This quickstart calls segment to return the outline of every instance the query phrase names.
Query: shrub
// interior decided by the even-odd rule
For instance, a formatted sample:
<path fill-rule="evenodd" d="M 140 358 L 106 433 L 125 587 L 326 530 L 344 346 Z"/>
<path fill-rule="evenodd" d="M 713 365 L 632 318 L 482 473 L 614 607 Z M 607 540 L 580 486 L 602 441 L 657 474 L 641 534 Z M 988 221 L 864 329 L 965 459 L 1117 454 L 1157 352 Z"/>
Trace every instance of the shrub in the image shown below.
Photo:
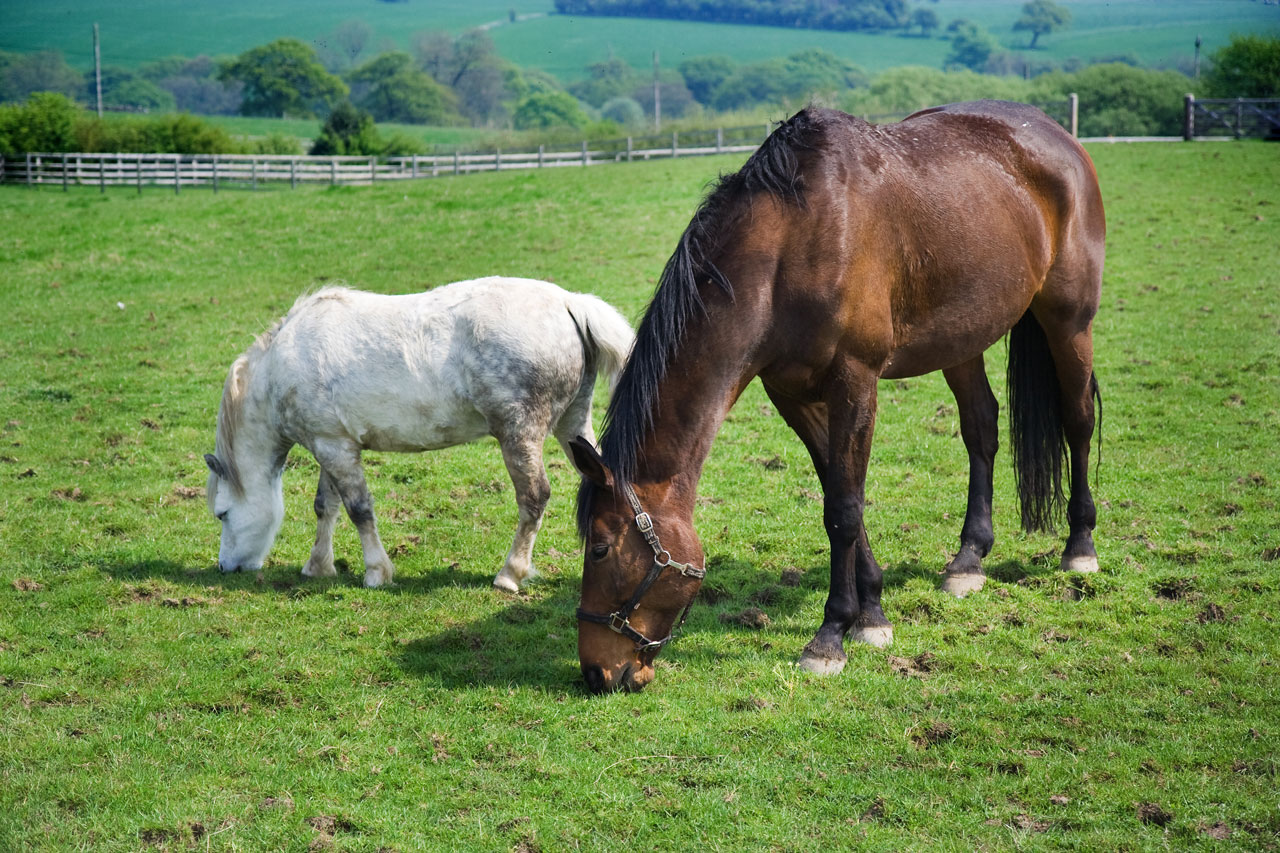
<path fill-rule="evenodd" d="M 25 104 L 13 106 L 0 106 L 0 153 L 10 156 L 27 152 L 57 152 L 70 150 L 74 147 L 75 137 L 74 130 L 79 108 L 65 95 L 47 92 L 31 94 Z"/>

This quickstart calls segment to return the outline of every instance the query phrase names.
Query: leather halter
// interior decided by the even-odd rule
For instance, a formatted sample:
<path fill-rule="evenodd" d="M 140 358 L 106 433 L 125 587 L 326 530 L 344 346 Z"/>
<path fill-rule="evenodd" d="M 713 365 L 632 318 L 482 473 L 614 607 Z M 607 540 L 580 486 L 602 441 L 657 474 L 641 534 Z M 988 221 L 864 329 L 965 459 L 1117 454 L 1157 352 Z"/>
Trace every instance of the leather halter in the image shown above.
<path fill-rule="evenodd" d="M 624 606 L 608 615 L 591 613 L 579 607 L 576 614 L 579 620 L 604 625 L 635 643 L 636 651 L 641 653 L 650 652 L 655 654 L 673 638 L 675 632 L 683 623 L 693 603 L 691 598 L 671 632 L 662 640 L 651 640 L 630 624 L 629 617 L 637 608 L 641 600 L 665 569 L 669 566 L 678 571 L 682 576 L 700 579 L 705 577 L 706 569 L 673 560 L 670 553 L 662 547 L 650 516 L 643 509 L 629 484 L 621 483 L 621 489 L 632 510 L 636 526 L 654 553 L 654 563 Z"/>

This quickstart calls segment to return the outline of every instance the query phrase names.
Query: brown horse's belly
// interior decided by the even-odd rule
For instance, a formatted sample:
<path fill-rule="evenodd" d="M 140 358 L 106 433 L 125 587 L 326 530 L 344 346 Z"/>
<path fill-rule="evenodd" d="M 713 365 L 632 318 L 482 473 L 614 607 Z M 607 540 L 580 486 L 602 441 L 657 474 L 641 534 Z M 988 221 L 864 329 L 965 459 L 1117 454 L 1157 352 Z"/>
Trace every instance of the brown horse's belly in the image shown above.
<path fill-rule="evenodd" d="M 942 328 L 910 329 L 899 335 L 881 373 L 882 378 L 892 379 L 912 377 L 950 368 L 978 357 L 1003 336 L 1021 316 L 1025 309 L 1024 304 L 1019 310 L 994 312 L 983 318 L 983 322 L 948 323 Z"/>

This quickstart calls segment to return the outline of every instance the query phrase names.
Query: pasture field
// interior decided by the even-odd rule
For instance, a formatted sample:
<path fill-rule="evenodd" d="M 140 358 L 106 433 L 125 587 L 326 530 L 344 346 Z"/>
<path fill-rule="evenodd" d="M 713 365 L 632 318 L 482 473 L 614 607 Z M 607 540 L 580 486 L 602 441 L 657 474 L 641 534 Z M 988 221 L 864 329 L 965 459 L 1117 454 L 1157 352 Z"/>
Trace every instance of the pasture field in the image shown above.
<path fill-rule="evenodd" d="M 900 33 L 868 34 L 621 18 L 585 18 L 554 15 L 552 0 L 433 0 L 429 3 L 371 3 L 366 0 L 221 0 L 215 8 L 153 0 L 122 0 L 88 11 L 78 0 L 7 0 L 5 23 L 0 32 L 0 50 L 59 49 L 75 68 L 92 66 L 91 24 L 100 22 L 105 64 L 133 67 L 167 55 L 234 54 L 284 36 L 319 42 L 348 19 L 364 21 L 374 33 L 368 49 L 407 48 L 411 34 L 425 30 L 461 31 L 487 25 L 502 55 L 519 65 L 547 70 L 567 82 L 585 75 L 587 65 L 617 55 L 642 71 L 650 67 L 653 50 L 659 50 L 663 64 L 673 68 L 686 57 L 718 53 L 746 63 L 820 46 L 872 72 L 911 63 L 940 68 L 950 46 L 945 40 L 905 37 Z M 1069 0 L 1071 27 L 1043 38 L 1035 55 L 1060 60 L 1075 56 L 1085 60 L 1125 54 L 1147 64 L 1191 57 L 1196 36 L 1202 36 L 1206 54 L 1225 44 L 1233 33 L 1280 31 L 1280 11 L 1255 0 Z M 1027 34 L 1010 31 L 1024 0 L 948 0 L 934 8 L 944 26 L 956 17 L 972 20 L 988 28 L 1005 47 L 1019 51 L 1027 46 Z M 520 19 L 514 25 L 508 18 L 513 10 Z"/>
<path fill-rule="evenodd" d="M 733 157 L 448 178 L 363 188 L 223 192 L 0 190 L 0 410 L 0 850 L 359 850 L 1273 849 L 1280 841 L 1280 576 L 1280 270 L 1280 149 L 1260 143 L 1092 145 L 1110 215 L 1108 261 L 1096 359 L 1105 404 L 1098 486 L 1100 575 L 1068 578 L 1057 572 L 1059 538 L 1019 533 L 1007 446 L 996 469 L 996 540 L 985 590 L 959 602 L 939 592 L 940 571 L 958 540 L 968 473 L 953 402 L 940 376 L 883 383 L 869 486 L 868 534 L 885 571 L 885 611 L 897 628 L 892 649 L 852 648 L 844 674 L 824 681 L 792 666 L 820 620 L 827 585 L 821 495 L 804 450 L 753 383 L 729 417 L 706 468 L 696 522 L 708 553 L 709 579 L 680 639 L 660 657 L 656 680 L 643 694 L 587 697 L 577 669 L 575 617 L 582 559 L 573 526 L 574 473 L 553 441 L 547 449 L 554 494 L 534 557 L 544 576 L 516 598 L 491 589 L 515 523 L 513 495 L 493 441 L 417 457 L 370 453 L 367 463 L 383 537 L 398 566 L 397 586 L 365 591 L 354 528 L 343 519 L 335 540 L 340 576 L 320 582 L 298 576 L 313 539 L 314 461 L 295 450 L 285 476 L 288 519 L 263 572 L 223 575 L 214 568 L 219 532 L 201 497 L 223 379 L 229 363 L 303 291 L 333 280 L 393 293 L 496 272 L 540 277 L 603 296 L 636 318 L 709 179 L 742 161 Z M 1002 401 L 1003 344 L 995 345 L 987 366 Z"/>

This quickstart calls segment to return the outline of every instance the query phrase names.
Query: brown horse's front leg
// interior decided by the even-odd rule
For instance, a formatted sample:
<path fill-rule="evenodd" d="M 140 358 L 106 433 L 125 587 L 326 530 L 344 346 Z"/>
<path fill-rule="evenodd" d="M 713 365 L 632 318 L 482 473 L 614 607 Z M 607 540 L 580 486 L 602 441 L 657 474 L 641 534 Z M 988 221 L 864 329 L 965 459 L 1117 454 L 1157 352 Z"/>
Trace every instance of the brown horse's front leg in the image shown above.
<path fill-rule="evenodd" d="M 825 493 L 824 521 L 831 545 L 831 580 L 822 626 L 806 646 L 799 661 L 800 668 L 820 674 L 835 674 L 842 670 L 847 659 L 842 646 L 844 635 L 853 629 L 855 640 L 886 647 L 892 640 L 892 628 L 881 608 L 882 573 L 869 547 L 863 523 L 866 478 L 876 410 L 876 374 L 863 368 L 850 370 L 828 395 L 829 427 L 829 454 L 827 474 L 822 479 Z"/>
<path fill-rule="evenodd" d="M 992 523 L 993 467 L 998 445 L 998 404 L 990 388 L 981 355 L 974 359 L 944 371 L 944 376 L 957 401 L 961 433 L 969 458 L 970 472 L 966 516 L 962 529 L 959 551 L 947 566 L 942 589 L 958 598 L 982 589 L 986 579 L 981 562 L 995 544 Z"/>

